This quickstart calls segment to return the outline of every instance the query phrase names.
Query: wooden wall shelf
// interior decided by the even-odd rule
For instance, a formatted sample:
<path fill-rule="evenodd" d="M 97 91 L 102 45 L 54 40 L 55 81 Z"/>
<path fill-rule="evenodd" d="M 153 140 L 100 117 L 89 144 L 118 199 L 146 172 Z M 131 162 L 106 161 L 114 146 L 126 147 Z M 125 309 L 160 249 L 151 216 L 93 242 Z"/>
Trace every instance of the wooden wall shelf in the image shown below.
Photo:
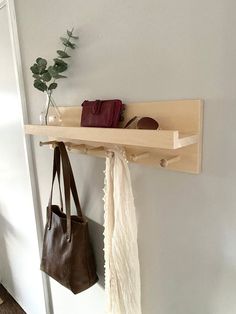
<path fill-rule="evenodd" d="M 73 140 L 77 140 L 85 142 L 91 142 L 107 144 L 113 144 L 127 146 L 134 146 L 150 148 L 172 149 L 176 149 L 197 143 L 198 141 L 198 135 L 194 134 L 180 134 L 179 131 L 159 130 L 147 130 L 125 129 L 94 128 L 76 127 L 55 126 L 26 125 L 24 130 L 27 134 L 47 136 L 53 138 L 58 138 L 67 139 L 67 141 Z"/>
<path fill-rule="evenodd" d="M 148 130 L 126 129 L 119 128 L 115 129 L 101 128 L 88 128 L 80 127 L 81 106 L 67 107 L 59 107 L 62 117 L 62 126 L 51 125 L 47 126 L 35 125 L 26 125 L 25 130 L 26 134 L 41 136 L 45 136 L 52 140 L 59 140 L 76 145 L 84 144 L 91 148 L 104 146 L 108 148 L 114 145 L 125 146 L 129 160 L 139 163 L 157 165 L 168 165 L 167 169 L 195 173 L 199 173 L 201 168 L 201 152 L 202 130 L 202 109 L 203 105 L 201 100 L 180 100 L 176 101 L 165 101 L 146 103 L 140 103 L 130 104 L 126 106 L 124 123 L 134 116 L 150 116 L 156 119 L 161 126 L 161 130 Z M 99 150 L 94 150 L 90 149 L 89 151 L 92 155 L 103 156 Z M 163 158 L 167 161 L 168 159 L 175 160 L 173 163 L 163 162 Z M 142 156 L 139 158 L 135 157 Z"/>

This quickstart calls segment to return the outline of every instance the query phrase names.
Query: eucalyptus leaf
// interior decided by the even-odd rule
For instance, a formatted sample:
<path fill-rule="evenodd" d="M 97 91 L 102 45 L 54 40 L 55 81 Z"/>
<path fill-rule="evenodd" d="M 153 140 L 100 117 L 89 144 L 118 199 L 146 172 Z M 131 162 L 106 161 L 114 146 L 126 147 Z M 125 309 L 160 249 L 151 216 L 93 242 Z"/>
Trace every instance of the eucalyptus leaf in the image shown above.
<path fill-rule="evenodd" d="M 57 79 L 62 78 L 66 78 L 66 76 L 63 76 L 58 74 L 59 72 L 55 66 L 53 68 L 52 66 L 48 68 L 48 72 L 50 73 L 53 78 Z"/>
<path fill-rule="evenodd" d="M 39 72 L 41 75 L 45 73 L 46 70 L 46 66 L 40 66 L 39 68 Z"/>
<path fill-rule="evenodd" d="M 68 67 L 67 65 L 55 65 L 54 68 L 56 69 L 57 73 L 60 73 L 66 71 Z"/>
<path fill-rule="evenodd" d="M 53 78 L 55 78 L 56 75 L 58 75 L 58 73 L 53 66 L 49 66 L 51 67 L 48 67 L 48 71 Z"/>
<path fill-rule="evenodd" d="M 56 71 L 58 73 L 60 73 L 66 71 L 68 67 L 67 63 L 66 63 L 62 60 L 57 58 L 53 60 L 55 61 L 55 63 L 53 67 Z"/>
<path fill-rule="evenodd" d="M 63 43 L 64 46 L 68 48 L 69 46 L 69 44 L 67 43 Z"/>
<path fill-rule="evenodd" d="M 67 65 L 58 65 L 60 66 L 56 66 L 56 69 L 58 73 L 60 73 L 66 71 L 68 67 Z"/>
<path fill-rule="evenodd" d="M 65 52 L 61 50 L 57 50 L 57 52 L 61 59 L 62 58 L 69 58 L 70 56 Z"/>
<path fill-rule="evenodd" d="M 40 75 L 38 74 L 33 74 L 33 77 L 37 79 L 40 79 Z"/>
<path fill-rule="evenodd" d="M 40 70 L 38 65 L 35 63 L 34 65 L 30 67 L 31 70 L 33 74 L 39 74 Z"/>
<path fill-rule="evenodd" d="M 50 84 L 48 88 L 48 90 L 51 90 L 56 89 L 56 88 L 58 84 L 54 82 Z"/>
<path fill-rule="evenodd" d="M 61 40 L 64 46 L 68 47 L 72 49 L 75 49 L 76 45 L 73 43 L 72 43 L 67 39 L 63 37 L 61 37 Z"/>
<path fill-rule="evenodd" d="M 64 61 L 58 58 L 54 58 L 53 61 L 54 59 L 55 64 L 60 65 L 66 65 L 68 64 Z"/>
<path fill-rule="evenodd" d="M 58 79 L 63 78 L 67 78 L 67 76 L 62 75 L 58 74 L 53 78 Z"/>
<path fill-rule="evenodd" d="M 45 83 L 38 79 L 37 78 L 34 82 L 34 87 L 43 92 L 47 90 L 47 85 Z"/>
<path fill-rule="evenodd" d="M 67 41 L 67 47 L 72 48 L 70 49 L 75 49 L 76 48 L 76 44 L 72 43 L 69 41 Z"/>
<path fill-rule="evenodd" d="M 47 61 L 44 59 L 40 57 L 36 59 L 36 62 L 39 70 L 39 74 L 43 74 L 45 72 L 47 64 Z"/>
<path fill-rule="evenodd" d="M 40 57 L 36 59 L 37 64 L 42 67 L 46 67 L 47 63 L 48 62 L 44 59 Z"/>
<path fill-rule="evenodd" d="M 78 39 L 80 37 L 76 36 L 73 36 L 73 35 L 72 31 L 67 30 L 67 32 L 68 36 L 74 39 Z"/>
<path fill-rule="evenodd" d="M 50 73 L 47 71 L 45 71 L 42 75 L 42 79 L 47 82 L 49 82 L 50 81 L 52 77 Z"/>

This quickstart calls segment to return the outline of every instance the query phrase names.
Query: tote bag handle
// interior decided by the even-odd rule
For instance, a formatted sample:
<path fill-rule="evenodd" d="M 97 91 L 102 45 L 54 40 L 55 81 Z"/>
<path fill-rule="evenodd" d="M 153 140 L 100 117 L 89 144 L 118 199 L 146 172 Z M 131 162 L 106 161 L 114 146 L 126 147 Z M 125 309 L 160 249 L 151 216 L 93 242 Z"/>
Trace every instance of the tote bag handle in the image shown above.
<path fill-rule="evenodd" d="M 60 177 L 60 154 L 59 149 L 55 149 L 54 151 L 53 168 L 53 174 L 52 179 L 51 190 L 48 205 L 48 206 L 50 209 L 52 204 L 53 190 L 54 182 L 56 174 L 57 174 L 59 189 L 60 197 L 61 211 L 63 211 L 63 201 L 61 188 Z"/>
<path fill-rule="evenodd" d="M 57 173 L 57 175 L 60 167 L 60 156 L 62 161 L 63 177 L 64 184 L 65 202 L 66 211 L 67 229 L 67 240 L 70 241 L 71 237 L 71 214 L 70 193 L 71 190 L 73 197 L 76 208 L 77 214 L 77 215 L 83 223 L 85 221 L 84 220 L 81 208 L 77 191 L 73 174 L 70 162 L 65 146 L 63 142 L 58 142 L 57 145 L 58 145 L 54 150 L 54 154 L 55 166 Z M 50 196 L 48 211 L 48 227 L 50 230 L 51 226 L 51 222 L 52 212 L 51 205 L 52 199 Z M 55 178 L 54 174 L 53 177 Z"/>

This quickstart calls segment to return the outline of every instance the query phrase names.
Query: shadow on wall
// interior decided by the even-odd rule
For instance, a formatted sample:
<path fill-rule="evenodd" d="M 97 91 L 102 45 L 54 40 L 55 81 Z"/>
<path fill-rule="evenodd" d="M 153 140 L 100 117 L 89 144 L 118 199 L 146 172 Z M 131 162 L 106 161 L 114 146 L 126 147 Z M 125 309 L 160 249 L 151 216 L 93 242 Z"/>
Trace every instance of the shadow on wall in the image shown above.
<path fill-rule="evenodd" d="M 139 224 L 138 228 L 139 234 L 139 241 L 142 283 L 142 303 L 146 313 L 203 314 L 223 314 L 235 313 L 236 308 L 235 299 L 236 278 L 235 263 L 236 259 L 235 248 L 235 223 L 236 219 L 235 210 L 230 203 L 230 197 L 227 198 L 228 186 L 224 187 L 225 181 L 218 180 L 216 177 L 212 178 L 210 191 L 206 189 L 204 173 L 198 176 L 184 175 L 179 175 L 170 172 L 156 171 L 147 167 L 145 177 L 139 167 L 132 166 L 134 186 L 134 194 Z M 166 197 L 166 191 L 170 192 Z M 215 198 L 217 193 L 219 199 Z M 149 201 L 152 196 L 152 202 Z"/>
<path fill-rule="evenodd" d="M 14 239 L 19 239 L 19 235 L 13 227 L 9 222 L 9 221 L 4 218 L 2 214 L 2 207 L 0 204 L 0 279 L 4 286 L 9 287 L 7 286 L 11 287 L 11 292 L 15 293 L 14 292 L 14 282 L 12 276 L 11 267 L 8 255 L 8 249 L 7 251 L 8 243 L 14 242 Z"/>
<path fill-rule="evenodd" d="M 73 169 L 80 200 L 83 212 L 88 218 L 101 224 L 103 224 L 104 218 L 104 205 L 103 198 L 104 194 L 103 190 L 104 186 L 104 180 L 105 160 L 102 158 L 96 158 L 93 156 L 78 154 L 71 154 L 70 157 Z M 86 163 L 86 167 L 84 166 Z"/>
<path fill-rule="evenodd" d="M 89 231 L 92 244 L 96 262 L 97 270 L 97 274 L 99 278 L 99 280 L 98 284 L 104 288 L 105 287 L 104 278 L 104 249 L 103 251 L 104 245 L 104 237 L 103 235 L 104 231 L 104 227 L 97 223 L 89 219 L 88 218 L 89 227 Z"/>

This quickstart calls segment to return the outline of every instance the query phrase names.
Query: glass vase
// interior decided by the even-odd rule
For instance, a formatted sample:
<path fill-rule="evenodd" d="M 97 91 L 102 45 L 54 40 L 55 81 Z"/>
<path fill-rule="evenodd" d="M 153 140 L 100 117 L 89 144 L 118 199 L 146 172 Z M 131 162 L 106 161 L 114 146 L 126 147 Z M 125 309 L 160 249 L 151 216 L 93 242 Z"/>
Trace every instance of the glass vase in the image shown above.
<path fill-rule="evenodd" d="M 61 115 L 60 111 L 55 102 L 51 94 L 46 93 L 46 102 L 44 110 L 40 113 L 40 124 L 43 125 L 61 125 L 62 120 L 61 119 Z"/>

